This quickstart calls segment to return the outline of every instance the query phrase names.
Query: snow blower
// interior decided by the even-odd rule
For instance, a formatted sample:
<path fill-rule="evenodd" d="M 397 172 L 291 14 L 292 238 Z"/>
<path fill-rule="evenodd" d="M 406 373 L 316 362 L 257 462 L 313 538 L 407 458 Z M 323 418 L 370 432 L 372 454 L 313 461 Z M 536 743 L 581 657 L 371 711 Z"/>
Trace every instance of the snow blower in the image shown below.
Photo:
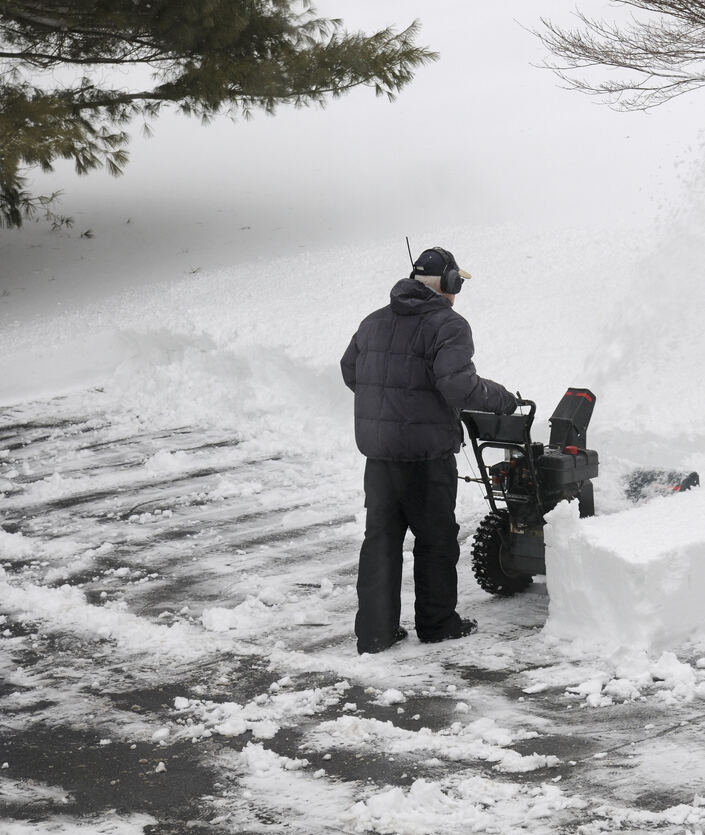
<path fill-rule="evenodd" d="M 580 517 L 594 516 L 593 480 L 598 474 L 598 452 L 587 449 L 586 432 L 595 403 L 595 395 L 587 389 L 568 388 L 549 421 L 551 428 L 548 445 L 532 441 L 530 433 L 537 405 L 531 400 L 518 399 L 519 410 L 529 407 L 526 414 L 501 415 L 463 410 L 460 417 L 468 432 L 481 477 L 467 480 L 483 483 L 491 511 L 481 522 L 474 537 L 472 549 L 473 572 L 481 588 L 490 593 L 502 596 L 511 596 L 526 589 L 532 582 L 534 575 L 545 574 L 544 516 L 561 501 L 578 499 Z M 490 465 L 484 460 L 487 449 L 504 450 L 504 460 Z"/>

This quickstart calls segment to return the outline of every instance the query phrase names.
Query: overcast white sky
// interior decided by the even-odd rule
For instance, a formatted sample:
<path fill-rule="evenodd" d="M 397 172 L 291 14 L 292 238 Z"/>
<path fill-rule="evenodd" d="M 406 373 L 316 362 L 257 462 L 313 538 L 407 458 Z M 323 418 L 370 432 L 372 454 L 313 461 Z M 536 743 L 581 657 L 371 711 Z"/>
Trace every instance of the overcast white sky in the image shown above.
<path fill-rule="evenodd" d="M 247 224 L 248 210 L 270 216 L 281 224 L 348 225 L 361 231 L 378 224 L 389 229 L 397 217 L 402 225 L 446 224 L 461 216 L 483 224 L 511 221 L 599 218 L 605 214 L 623 217 L 657 199 L 661 191 L 671 194 L 674 166 L 694 143 L 701 123 L 697 94 L 646 114 L 619 114 L 588 97 L 561 89 L 554 74 L 531 65 L 541 63 L 545 50 L 524 27 L 538 26 L 541 15 L 569 21 L 565 0 L 497 0 L 491 4 L 458 0 L 326 0 L 318 3 L 320 13 L 341 16 L 350 27 L 369 30 L 388 24 L 405 25 L 417 17 L 423 23 L 421 41 L 441 53 L 441 61 L 421 70 L 394 105 L 365 89 L 330 104 L 327 109 L 283 110 L 274 119 L 259 114 L 252 123 L 222 121 L 204 130 L 197 122 L 176 117 L 159 120 L 153 140 L 133 139 L 131 168 L 121 184 L 95 181 L 85 186 L 130 204 L 134 192 L 146 192 L 163 208 L 165 190 L 203 210 L 207 205 L 233 211 Z M 613 17 L 619 12 L 606 0 L 581 0 L 580 8 Z M 424 220 L 416 224 L 417 211 Z"/>
<path fill-rule="evenodd" d="M 76 216 L 77 228 L 91 227 L 105 240 L 113 227 L 129 218 L 140 227 L 144 249 L 158 260 L 169 247 L 192 247 L 194 263 L 209 267 L 208 252 L 217 252 L 220 264 L 316 246 L 408 234 L 421 245 L 426 231 L 459 225 L 536 224 L 543 226 L 624 224 L 652 217 L 679 200 L 683 174 L 700 155 L 701 92 L 647 113 L 620 114 L 584 95 L 561 89 L 552 72 L 534 67 L 545 57 L 543 47 L 525 27 L 538 27 L 541 16 L 569 22 L 572 5 L 560 0 L 499 0 L 469 3 L 465 0 L 324 0 L 317 5 L 322 14 L 342 17 L 350 28 L 370 30 L 390 23 L 402 27 L 417 18 L 422 22 L 421 42 L 442 53 L 440 61 L 423 69 L 393 105 L 364 88 L 330 104 L 327 109 L 282 109 L 274 119 L 259 113 L 253 121 L 233 123 L 224 117 L 206 129 L 194 120 L 168 114 L 156 121 L 154 138 L 144 140 L 135 126 L 126 176 L 115 181 L 103 172 L 78 179 L 68 163 L 57 166 L 57 177 L 37 177 L 37 189 L 64 188 L 63 210 Z M 606 0 L 579 0 L 581 9 L 612 18 L 620 11 Z M 21 236 L 5 245 L 6 264 L 20 264 Z"/>

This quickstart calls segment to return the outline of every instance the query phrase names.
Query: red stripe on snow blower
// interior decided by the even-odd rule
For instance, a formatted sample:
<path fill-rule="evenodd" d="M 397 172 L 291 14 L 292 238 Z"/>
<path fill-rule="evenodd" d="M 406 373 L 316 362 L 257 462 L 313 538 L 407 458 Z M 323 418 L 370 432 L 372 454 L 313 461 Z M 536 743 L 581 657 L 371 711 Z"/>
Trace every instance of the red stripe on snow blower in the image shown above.
<path fill-rule="evenodd" d="M 587 393 L 583 392 L 576 392 L 569 390 L 566 392 L 566 396 L 574 396 L 583 397 L 591 403 L 594 401 Z"/>

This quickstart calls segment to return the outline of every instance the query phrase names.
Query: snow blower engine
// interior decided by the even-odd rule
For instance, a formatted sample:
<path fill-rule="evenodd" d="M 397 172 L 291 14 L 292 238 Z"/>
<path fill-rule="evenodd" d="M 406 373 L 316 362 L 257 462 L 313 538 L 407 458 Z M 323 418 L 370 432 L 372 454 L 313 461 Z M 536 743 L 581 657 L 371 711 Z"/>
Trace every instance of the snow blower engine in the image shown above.
<path fill-rule="evenodd" d="M 586 432 L 595 403 L 595 395 L 587 389 L 569 387 L 550 419 L 551 431 L 548 445 L 531 441 L 530 432 L 537 405 L 531 400 L 518 399 L 519 414 L 503 415 L 463 410 L 460 417 L 468 432 L 481 477 L 469 480 L 483 483 L 491 511 L 481 522 L 474 537 L 472 549 L 473 572 L 481 588 L 492 594 L 510 596 L 527 589 L 534 575 L 545 574 L 544 516 L 561 501 L 578 499 L 580 517 L 594 516 L 593 480 L 598 474 L 598 452 L 587 449 Z M 504 450 L 504 460 L 488 465 L 484 457 L 487 449 Z M 528 414 L 520 413 L 528 406 Z"/>

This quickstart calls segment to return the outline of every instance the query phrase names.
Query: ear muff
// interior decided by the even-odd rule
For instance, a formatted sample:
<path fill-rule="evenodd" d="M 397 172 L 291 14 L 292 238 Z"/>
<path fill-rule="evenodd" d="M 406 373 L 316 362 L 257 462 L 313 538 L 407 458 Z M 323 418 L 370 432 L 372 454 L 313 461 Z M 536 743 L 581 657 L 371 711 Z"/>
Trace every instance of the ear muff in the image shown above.
<path fill-rule="evenodd" d="M 463 279 L 459 274 L 458 268 L 453 258 L 447 251 L 440 247 L 433 247 L 433 250 L 439 253 L 443 259 L 445 264 L 441 278 L 440 286 L 441 292 L 454 295 L 460 292 L 463 284 Z"/>

